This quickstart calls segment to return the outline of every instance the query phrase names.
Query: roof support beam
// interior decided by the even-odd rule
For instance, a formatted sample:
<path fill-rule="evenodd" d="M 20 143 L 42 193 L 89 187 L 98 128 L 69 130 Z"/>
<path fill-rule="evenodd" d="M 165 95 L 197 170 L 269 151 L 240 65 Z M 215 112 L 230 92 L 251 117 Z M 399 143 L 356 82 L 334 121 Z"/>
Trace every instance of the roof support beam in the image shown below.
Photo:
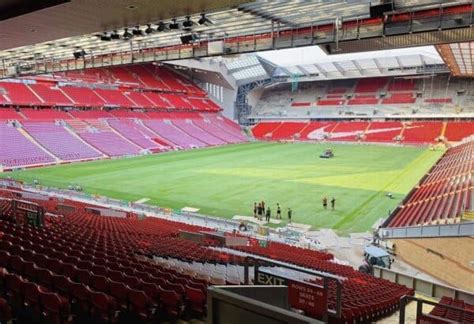
<path fill-rule="evenodd" d="M 374 58 L 373 60 L 378 69 L 381 74 L 383 74 L 383 70 L 377 58 Z"/>
<path fill-rule="evenodd" d="M 345 76 L 346 75 L 346 71 L 342 68 L 340 64 L 336 62 L 331 62 L 336 68 L 341 75 L 341 76 Z"/>
<path fill-rule="evenodd" d="M 351 61 L 358 70 L 358 71 L 361 76 L 364 75 L 364 71 L 363 73 L 364 70 L 356 60 L 351 60 Z"/>

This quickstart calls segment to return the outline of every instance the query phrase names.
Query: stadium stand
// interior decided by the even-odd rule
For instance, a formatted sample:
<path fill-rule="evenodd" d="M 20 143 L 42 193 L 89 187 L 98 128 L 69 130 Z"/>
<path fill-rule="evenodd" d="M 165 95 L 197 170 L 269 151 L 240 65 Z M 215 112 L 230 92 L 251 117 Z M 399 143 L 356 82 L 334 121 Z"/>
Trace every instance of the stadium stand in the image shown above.
<path fill-rule="evenodd" d="M 447 322 L 466 323 L 470 323 L 474 322 L 474 305 L 466 303 L 462 300 L 453 299 L 452 297 L 443 296 L 439 302 L 430 312 L 428 318 L 429 320 L 438 321 L 443 323 Z M 460 310 L 448 309 L 442 306 L 444 305 L 456 307 Z"/>
<path fill-rule="evenodd" d="M 30 90 L 25 84 L 18 82 L 0 82 L 0 88 L 4 90 L 5 93 L 4 97 L 8 98 L 10 103 L 25 106 L 34 106 L 43 105 L 43 101 Z"/>
<path fill-rule="evenodd" d="M 99 158 L 102 154 L 90 147 L 66 130 L 63 126 L 45 122 L 32 122 L 28 121 L 23 123 L 23 128 L 40 144 L 50 152 L 63 161 L 80 160 L 84 160 L 94 158 Z"/>
<path fill-rule="evenodd" d="M 273 241 L 267 249 L 251 241 L 251 247 L 236 247 L 225 252 L 214 249 L 214 244 L 211 240 L 200 244 L 177 237 L 178 231 L 198 232 L 210 229 L 151 217 L 140 220 L 134 217 L 101 217 L 88 212 L 88 205 L 70 200 L 63 201 L 36 199 L 25 201 L 38 204 L 48 213 L 44 219 L 45 226 L 36 228 L 23 223 L 23 215 L 14 215 L 11 200 L 23 196 L 22 191 L 0 190 L 0 228 L 3 234 L 0 244 L 0 266 L 8 303 L 14 315 L 25 310 L 24 300 L 28 299 L 35 318 L 43 316 L 61 321 L 71 315 L 82 320 L 94 318 L 109 321 L 121 319 L 149 321 L 153 318 L 178 318 L 191 311 L 196 317 L 206 314 L 206 287 L 211 284 L 243 284 L 243 273 L 244 255 L 258 255 L 338 275 L 343 278 L 342 297 L 342 321 L 374 321 L 394 312 L 398 306 L 398 300 L 401 296 L 414 294 L 411 289 L 361 273 L 347 266 L 335 263 L 331 254 L 291 246 Z M 329 304 L 335 303 L 335 286 L 329 285 L 328 290 Z M 62 216 L 55 215 L 60 207 Z M 45 312 L 38 311 L 45 308 L 50 310 Z M 378 298 L 369 298 L 376 293 Z M 66 210 L 60 206 L 69 206 Z"/>
<path fill-rule="evenodd" d="M 464 143 L 450 148 L 430 171 L 423 178 L 417 187 L 406 197 L 401 206 L 394 211 L 387 222 L 387 227 L 416 226 L 434 224 L 446 224 L 459 223 L 465 210 L 470 210 L 472 202 L 473 181 L 471 169 L 474 161 L 473 157 L 474 143 L 472 139 Z"/>
<path fill-rule="evenodd" d="M 29 84 L 28 87 L 39 97 L 44 101 L 45 105 L 52 106 L 71 106 L 73 103 L 59 88 L 55 87 L 55 83 L 49 84 L 35 83 L 37 84 Z"/>
<path fill-rule="evenodd" d="M 330 118 L 348 115 L 372 116 L 377 119 L 386 116 L 394 117 L 406 115 L 422 115 L 457 114 L 461 112 L 469 112 L 473 110 L 473 93 L 467 89 L 473 88 L 469 83 L 459 78 L 448 79 L 445 75 L 437 75 L 428 80 L 416 78 L 411 79 L 387 78 L 350 79 L 340 80 L 306 82 L 299 86 L 297 91 L 293 91 L 288 83 L 284 83 L 265 88 L 252 110 L 252 117 L 258 119 L 262 117 L 269 118 L 273 116 L 284 117 L 290 120 L 297 118 Z"/>
<path fill-rule="evenodd" d="M 161 149 L 161 145 L 160 145 L 151 139 L 155 136 L 150 136 L 150 132 L 147 132 L 145 128 L 134 122 L 130 120 L 119 120 L 111 119 L 107 122 L 110 126 L 130 141 L 139 146 L 143 149 L 151 149 L 149 150 L 157 149 Z"/>
<path fill-rule="evenodd" d="M 34 109 L 25 109 L 21 110 L 21 112 L 24 117 L 29 120 L 46 121 L 63 120 L 67 120 L 72 118 L 73 117 L 63 111 L 50 109 L 42 109 L 38 110 Z"/>
<path fill-rule="evenodd" d="M 463 122 L 415 122 L 417 121 L 403 123 L 399 122 L 335 122 L 330 124 L 323 122 L 284 122 L 266 121 L 259 123 L 252 128 L 252 133 L 257 139 L 268 140 L 294 139 L 305 140 L 320 140 L 327 139 L 333 141 L 355 141 L 372 142 L 401 143 L 419 145 L 431 144 L 441 139 L 443 131 L 443 127 L 446 126 L 447 139 L 454 142 L 472 134 L 472 122 L 467 121 Z"/>
<path fill-rule="evenodd" d="M 5 167 L 15 167 L 27 165 L 40 165 L 55 162 L 54 158 L 53 158 L 24 136 L 12 125 L 0 124 L 0 132 L 2 140 L 2 145 L 0 145 L 0 163 Z"/>

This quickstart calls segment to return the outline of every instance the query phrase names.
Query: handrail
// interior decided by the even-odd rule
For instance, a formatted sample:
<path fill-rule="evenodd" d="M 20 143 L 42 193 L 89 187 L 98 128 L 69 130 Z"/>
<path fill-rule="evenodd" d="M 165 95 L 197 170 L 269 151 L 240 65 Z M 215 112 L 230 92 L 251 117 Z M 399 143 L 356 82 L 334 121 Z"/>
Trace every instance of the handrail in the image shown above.
<path fill-rule="evenodd" d="M 423 315 L 423 304 L 426 304 L 434 306 L 440 306 L 449 310 L 453 310 L 461 312 L 461 317 L 465 313 L 469 313 L 474 315 L 474 311 L 468 309 L 460 308 L 455 306 L 442 304 L 422 299 L 413 296 L 409 296 L 405 295 L 407 296 L 402 296 L 399 302 L 400 309 L 399 316 L 399 324 L 405 324 L 406 305 L 411 301 L 416 301 L 417 305 L 416 310 L 416 319 L 418 324 L 419 317 Z M 431 315 L 427 314 L 430 316 L 435 316 Z"/>

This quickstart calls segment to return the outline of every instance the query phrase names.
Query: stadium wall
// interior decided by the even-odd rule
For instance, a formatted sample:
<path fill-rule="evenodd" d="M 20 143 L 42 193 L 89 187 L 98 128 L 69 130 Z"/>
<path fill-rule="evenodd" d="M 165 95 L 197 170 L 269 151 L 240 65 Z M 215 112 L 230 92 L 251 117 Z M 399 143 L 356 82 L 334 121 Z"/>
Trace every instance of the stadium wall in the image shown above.
<path fill-rule="evenodd" d="M 470 291 L 474 291 L 473 263 L 474 237 L 460 237 L 458 238 L 436 238 L 414 239 L 397 239 L 391 240 L 395 245 L 395 253 L 399 258 L 424 272 L 457 288 Z"/>

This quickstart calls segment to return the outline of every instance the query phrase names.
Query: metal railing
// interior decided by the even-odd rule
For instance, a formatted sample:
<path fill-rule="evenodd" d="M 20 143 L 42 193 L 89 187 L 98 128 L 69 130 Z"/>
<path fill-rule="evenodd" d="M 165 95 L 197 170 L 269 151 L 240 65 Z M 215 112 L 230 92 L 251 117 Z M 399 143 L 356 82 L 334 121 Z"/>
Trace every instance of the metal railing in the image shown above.
<path fill-rule="evenodd" d="M 448 319 L 444 319 L 431 315 L 427 315 L 423 313 L 423 305 L 425 304 L 433 306 L 439 306 L 444 308 L 447 310 L 452 310 L 458 312 L 461 318 L 466 312 L 474 315 L 473 311 L 449 305 L 441 304 L 434 302 L 418 298 L 411 296 L 403 296 L 400 300 L 399 304 L 400 306 L 399 319 L 399 323 L 402 324 L 408 323 L 406 321 L 406 308 L 407 304 L 411 301 L 415 301 L 417 305 L 416 306 L 416 323 L 454 323 L 454 321 Z M 430 321 L 431 318 L 434 321 Z"/>
<path fill-rule="evenodd" d="M 468 221 L 470 222 L 463 222 L 455 224 L 432 225 L 420 226 L 416 226 L 393 228 L 382 228 L 380 234 L 381 238 L 385 239 L 406 238 L 423 238 L 446 237 L 474 236 L 474 222 Z"/>
<path fill-rule="evenodd" d="M 429 297 L 440 298 L 446 296 L 456 299 L 459 299 L 469 303 L 474 304 L 474 294 L 471 292 L 441 284 L 418 278 L 416 276 L 412 276 L 396 271 L 385 268 L 374 266 L 374 277 L 385 279 L 390 281 L 413 289 L 417 292 Z"/>

